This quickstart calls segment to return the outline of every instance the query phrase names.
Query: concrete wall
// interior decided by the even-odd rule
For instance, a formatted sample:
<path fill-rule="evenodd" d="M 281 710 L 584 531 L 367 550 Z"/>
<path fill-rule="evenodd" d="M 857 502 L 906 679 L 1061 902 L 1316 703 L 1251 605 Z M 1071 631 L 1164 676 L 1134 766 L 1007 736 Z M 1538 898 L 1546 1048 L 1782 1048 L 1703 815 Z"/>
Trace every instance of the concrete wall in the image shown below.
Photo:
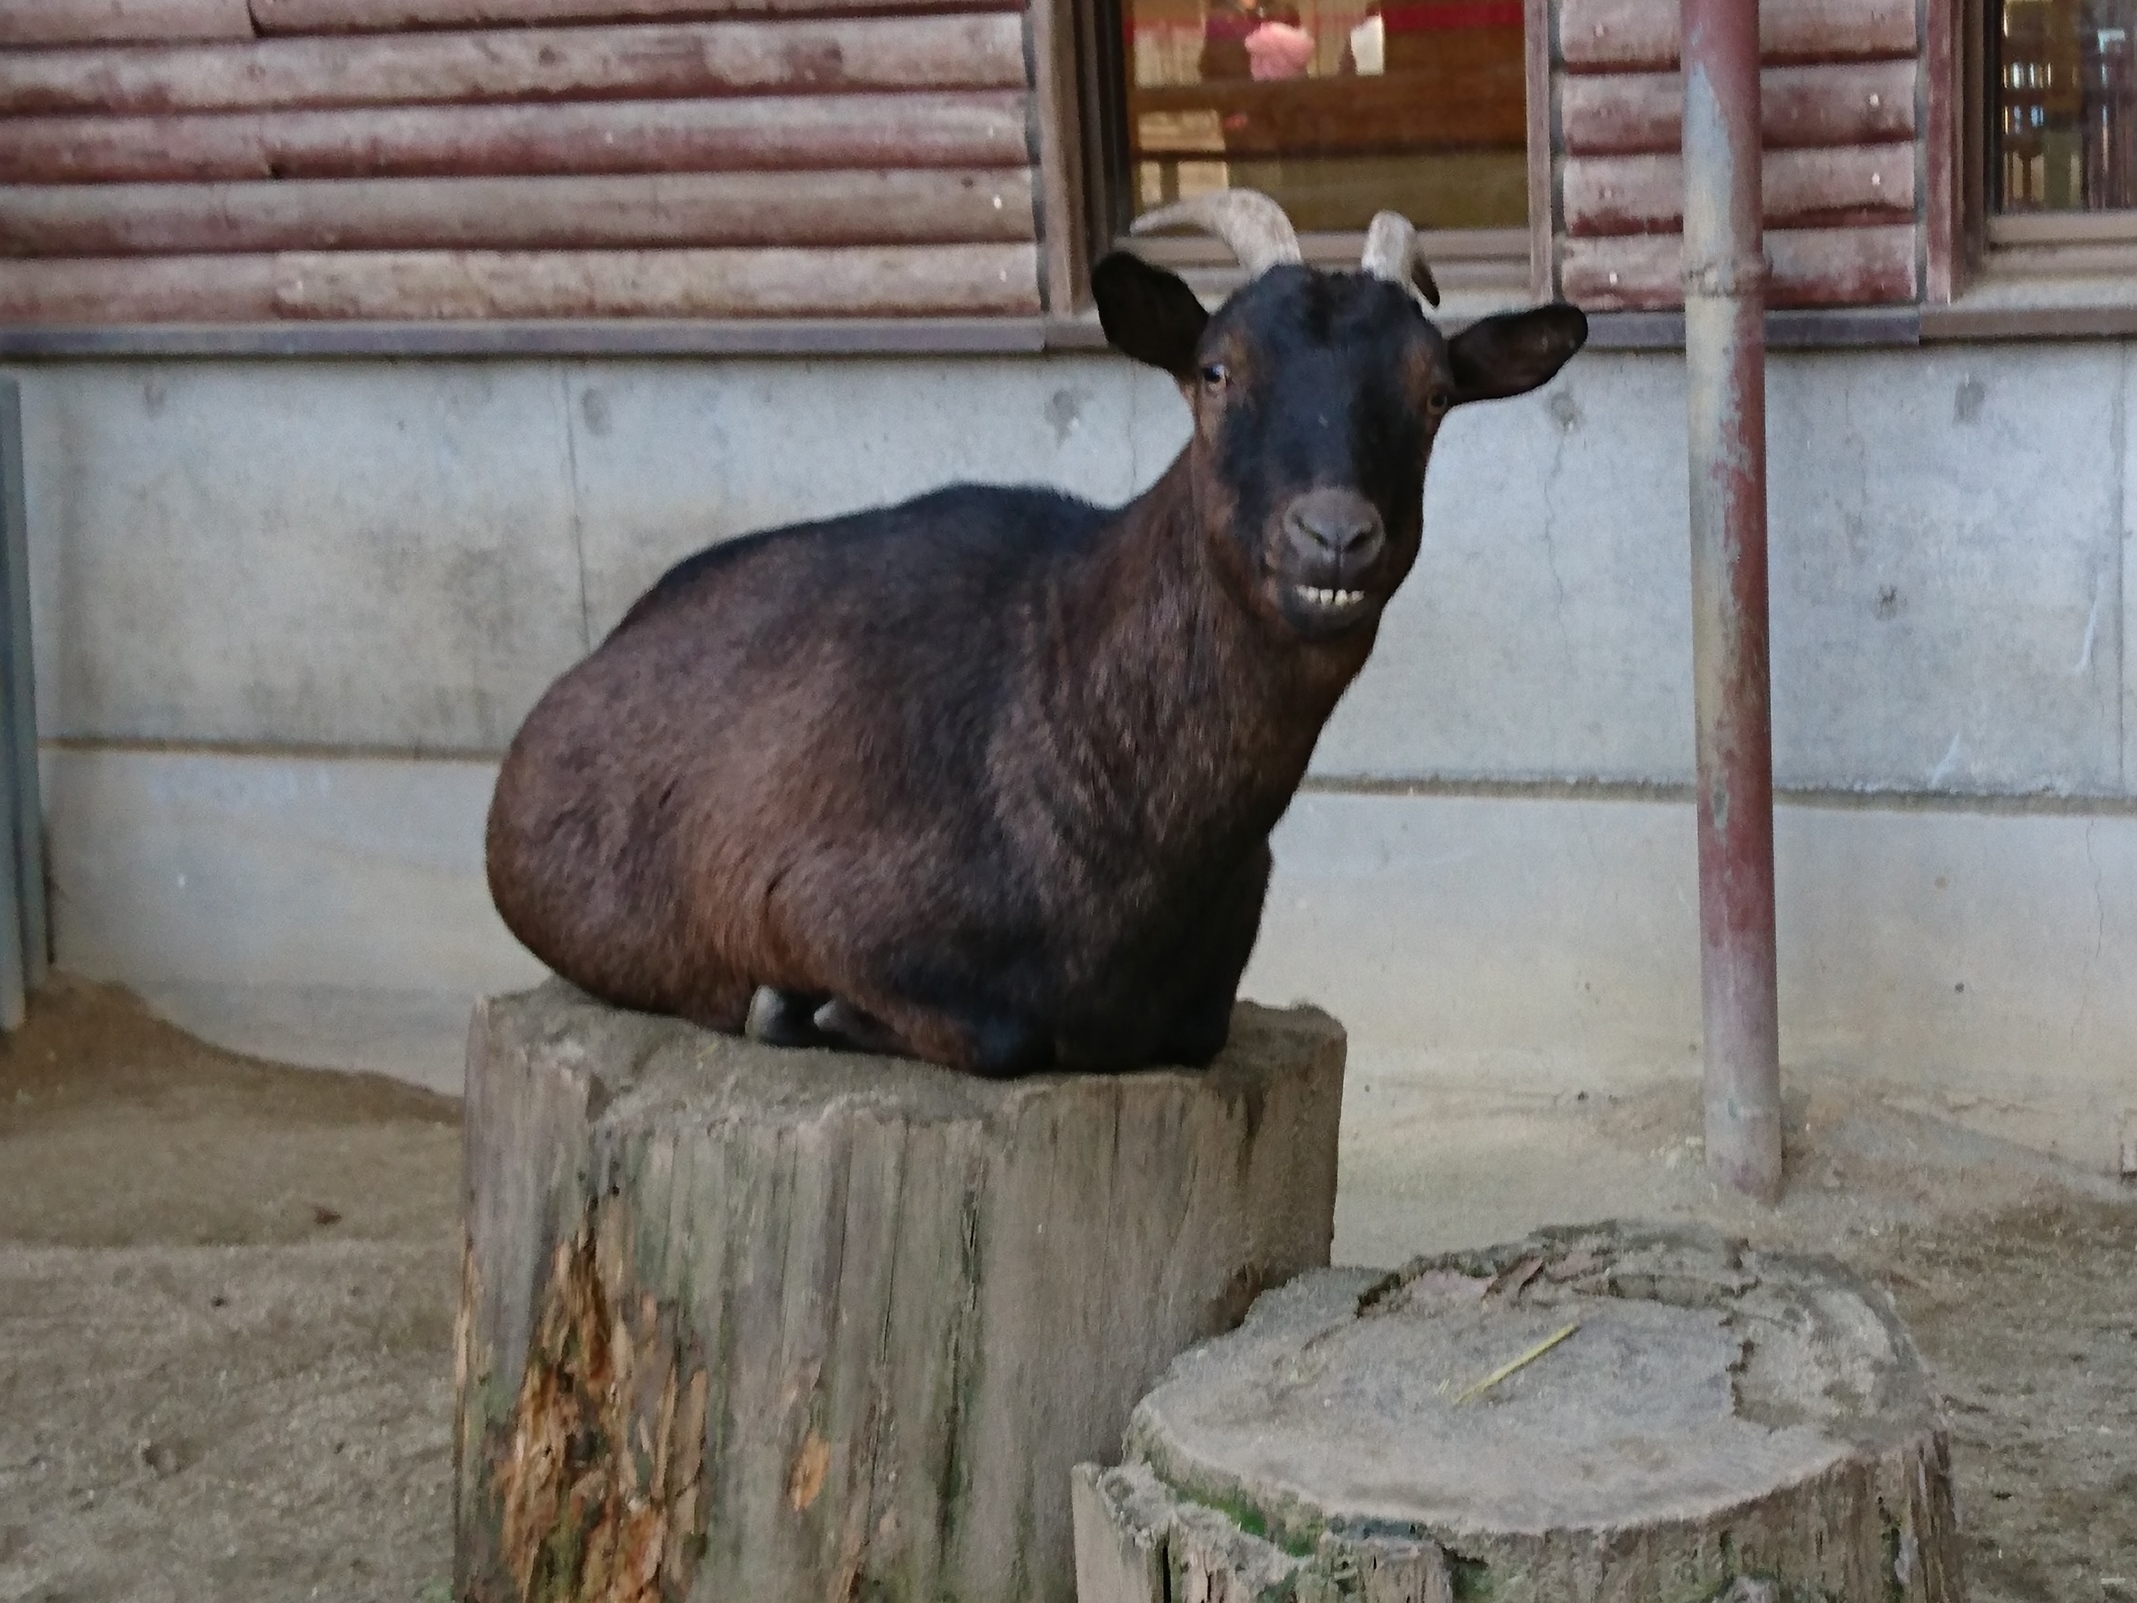
<path fill-rule="evenodd" d="M 128 363 L 23 367 L 35 596 L 61 963 L 135 984 L 180 1018 L 255 1047 L 450 1076 L 464 997 L 533 974 L 489 910 L 480 879 L 480 823 L 494 758 L 533 699 L 668 562 L 710 540 L 968 477 L 1044 481 L 1116 500 L 1156 475 L 1185 432 L 1171 384 L 1107 358 L 810 361 Z M 2128 348 L 2101 343 L 1776 356 L 1771 405 L 1775 689 L 1786 1055 L 1858 1069 L 2104 1166 L 2122 1109 L 2137 1097 L 2137 774 L 2130 755 L 2125 486 L 2131 481 Z M 1544 394 L 1457 414 L 1444 431 L 1427 494 L 1426 550 L 1279 837 L 1279 879 L 1251 988 L 1331 1004 L 1383 1072 L 1488 1074 L 1546 1091 L 1690 1069 L 1697 1030 L 1682 364 L 1673 356 L 1585 354 Z"/>

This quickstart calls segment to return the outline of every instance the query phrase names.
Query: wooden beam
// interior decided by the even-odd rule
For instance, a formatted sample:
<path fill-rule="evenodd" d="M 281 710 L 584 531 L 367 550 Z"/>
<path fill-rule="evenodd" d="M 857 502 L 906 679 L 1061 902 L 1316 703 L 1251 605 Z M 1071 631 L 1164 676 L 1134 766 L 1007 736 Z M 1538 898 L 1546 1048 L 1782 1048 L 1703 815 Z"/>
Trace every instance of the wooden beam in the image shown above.
<path fill-rule="evenodd" d="M 1765 236 L 1773 275 L 1768 304 L 1778 307 L 1868 305 L 1912 301 L 1917 291 L 1915 227 L 1901 226 L 1775 230 Z M 1654 309 L 1682 305 L 1682 244 L 1678 234 L 1561 240 L 1565 294 L 1570 301 L 1596 311 Z"/>
<path fill-rule="evenodd" d="M 1759 9 L 1761 58 L 1769 64 L 1914 57 L 1917 48 L 1915 0 L 1764 0 Z M 1564 0 L 1559 14 L 1562 57 L 1569 72 L 1673 69 L 1679 64 L 1680 8 L 1662 0 Z"/>
<path fill-rule="evenodd" d="M 123 117 L 26 117 L 10 121 L 0 142 L 0 182 L 19 184 L 315 178 L 1005 166 L 1026 163 L 1026 95 L 1014 90 L 939 94 L 745 97 L 652 104 L 624 101 Z"/>
<path fill-rule="evenodd" d="M 1923 62 L 1926 112 L 1923 145 L 1924 172 L 1925 300 L 1946 305 L 1954 298 L 1964 257 L 1962 193 L 1965 183 L 1961 168 L 1964 146 L 1959 111 L 1965 104 L 1969 86 L 1963 81 L 1959 48 L 1960 8 L 1932 2 L 1925 7 Z"/>
<path fill-rule="evenodd" d="M 776 245 L 801 246 L 1029 241 L 1034 237 L 1031 171 L 1019 169 L 532 178 L 472 178 L 30 187 L 0 189 L 0 256 L 83 257 L 336 249 L 598 249 L 632 247 Z"/>
<path fill-rule="evenodd" d="M 1524 0 L 1525 107 L 1528 190 L 1527 197 L 1531 299 L 1540 303 L 1558 298 L 1555 240 L 1559 230 L 1554 212 L 1557 196 L 1549 154 L 1553 147 L 1553 95 L 1555 76 L 1552 57 L 1553 0 Z"/>
<path fill-rule="evenodd" d="M 1909 143 L 1872 146 L 1769 151 L 1762 160 L 1765 222 L 1772 229 L 1911 220 L 1915 204 L 1915 147 Z M 1616 157 L 1573 157 L 1560 163 L 1565 232 L 1575 238 L 1679 231 L 1685 191 L 1681 156 L 1653 154 Z"/>
<path fill-rule="evenodd" d="M 0 324 L 80 324 L 261 321 L 276 317 L 274 258 L 214 258 L 45 262 L 0 262 Z"/>
<path fill-rule="evenodd" d="M 507 253 L 480 252 L 296 254 L 284 255 L 276 299 L 282 316 L 307 318 L 776 317 L 949 315 L 1030 315 L 1038 312 L 1037 255 L 1031 244 L 863 248 Z"/>
<path fill-rule="evenodd" d="M 741 17 L 950 12 L 1015 11 L 1019 0 L 252 0 L 251 15 L 262 35 L 303 35 L 406 32 L 426 30 L 714 20 Z"/>
<path fill-rule="evenodd" d="M 1767 149 L 1874 144 L 1912 139 L 1915 130 L 1917 65 L 1911 61 L 1768 68 L 1761 73 L 1763 141 Z M 1559 85 L 1561 131 L 1569 155 L 1620 155 L 1669 152 L 1681 148 L 1682 75 L 1669 72 L 1562 78 Z"/>
<path fill-rule="evenodd" d="M 0 323 L 212 322 L 317 319 L 862 317 L 1032 315 L 1039 311 L 1036 250 L 1030 243 L 902 247 L 545 252 L 303 252 L 82 261 L 71 259 L 0 262 Z"/>
<path fill-rule="evenodd" d="M 819 94 L 873 90 L 1025 88 L 1021 19 L 1011 14 L 793 22 L 743 21 L 676 27 L 499 30 L 487 33 L 272 40 L 254 44 L 59 50 L 0 55 L 0 114 L 145 114 L 184 111 L 576 99 L 670 99 L 758 93 Z"/>
<path fill-rule="evenodd" d="M 993 316 L 728 320 L 592 319 L 449 321 L 0 325 L 0 359 L 171 357 L 273 358 L 278 357 L 554 357 L 1035 354 L 1050 348 L 1046 323 L 1041 318 Z M 496 752 L 470 754 L 494 760 Z"/>
<path fill-rule="evenodd" d="M 207 40 L 252 39 L 255 30 L 246 0 L 0 0 L 0 48 L 39 46 Z"/>
<path fill-rule="evenodd" d="M 1076 84 L 1077 65 L 1070 0 L 1033 0 L 1029 11 L 1034 77 L 1034 158 L 1042 178 L 1038 214 L 1042 245 L 1046 308 L 1053 315 L 1070 316 L 1089 300 L 1088 271 L 1092 256 L 1082 208 L 1084 142 Z"/>

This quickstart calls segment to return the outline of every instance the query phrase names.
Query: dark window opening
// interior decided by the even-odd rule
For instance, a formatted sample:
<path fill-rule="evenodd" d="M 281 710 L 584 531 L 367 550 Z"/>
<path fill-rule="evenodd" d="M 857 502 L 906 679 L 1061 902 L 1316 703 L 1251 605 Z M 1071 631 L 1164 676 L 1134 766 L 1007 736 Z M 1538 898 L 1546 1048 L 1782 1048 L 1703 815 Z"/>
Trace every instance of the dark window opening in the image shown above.
<path fill-rule="evenodd" d="M 1263 189 L 1281 202 L 1302 232 L 1360 230 L 1378 209 L 1395 208 L 1425 230 L 1521 229 L 1529 216 L 1522 0 L 1115 0 L 1113 37 L 1122 42 L 1114 108 L 1124 147 L 1124 219 L 1185 195 L 1230 186 Z"/>
<path fill-rule="evenodd" d="M 2103 211 L 2137 208 L 2137 74 L 2133 74 L 2133 32 L 2137 32 L 2137 4 L 2130 0 L 2001 0 L 1991 8 L 1988 42 L 1991 139 L 1990 186 L 1995 209 L 2003 214 Z"/>

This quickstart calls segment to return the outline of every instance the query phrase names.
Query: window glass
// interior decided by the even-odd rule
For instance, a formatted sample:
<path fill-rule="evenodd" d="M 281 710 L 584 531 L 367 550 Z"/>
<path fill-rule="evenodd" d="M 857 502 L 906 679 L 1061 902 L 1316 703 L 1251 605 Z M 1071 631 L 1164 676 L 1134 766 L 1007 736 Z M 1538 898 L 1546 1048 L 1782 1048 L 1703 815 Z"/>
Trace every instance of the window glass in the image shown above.
<path fill-rule="evenodd" d="M 1257 187 L 1277 197 L 1301 230 L 1362 229 L 1376 210 L 1393 207 L 1426 229 L 1521 227 L 1527 215 L 1523 0 L 1123 0 L 1127 53 L 1131 210 L 1141 212 L 1183 195 L 1230 186 Z"/>
<path fill-rule="evenodd" d="M 2132 71 L 2133 0 L 2001 0 L 1999 25 L 1991 30 L 1995 50 L 1992 123 L 1998 148 L 1991 179 L 2004 212 L 2103 210 L 2137 206 L 2137 91 Z"/>

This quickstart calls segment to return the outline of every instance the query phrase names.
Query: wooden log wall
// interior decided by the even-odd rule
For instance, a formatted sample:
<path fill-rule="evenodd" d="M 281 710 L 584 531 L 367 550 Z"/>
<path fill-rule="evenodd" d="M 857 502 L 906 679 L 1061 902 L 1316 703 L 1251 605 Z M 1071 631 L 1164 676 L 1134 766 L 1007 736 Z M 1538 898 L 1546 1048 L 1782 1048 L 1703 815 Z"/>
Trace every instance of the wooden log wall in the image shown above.
<path fill-rule="evenodd" d="M 1777 307 L 1876 305 L 1917 299 L 1923 238 L 1919 189 L 1921 50 L 1915 0 L 1764 0 L 1761 10 L 1763 170 L 1771 304 Z M 1560 293 L 1591 310 L 1657 309 L 1681 306 L 1682 108 L 1677 0 L 1560 0 L 1553 76 L 1557 111 L 1555 273 Z"/>
<path fill-rule="evenodd" d="M 442 319 L 1030 316 L 1041 311 L 1036 133 L 1022 0 L 0 0 L 0 323 L 40 324 Z"/>

